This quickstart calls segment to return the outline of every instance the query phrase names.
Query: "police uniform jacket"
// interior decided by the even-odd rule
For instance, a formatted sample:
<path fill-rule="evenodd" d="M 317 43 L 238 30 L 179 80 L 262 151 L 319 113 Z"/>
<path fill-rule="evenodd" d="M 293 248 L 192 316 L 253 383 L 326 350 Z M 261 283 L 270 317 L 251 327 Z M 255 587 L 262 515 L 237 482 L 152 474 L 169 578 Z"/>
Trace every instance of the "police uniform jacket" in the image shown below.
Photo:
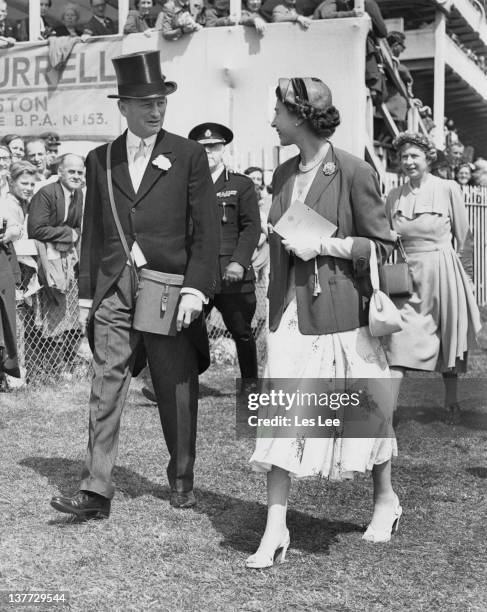
<path fill-rule="evenodd" d="M 251 257 L 257 246 L 260 235 L 260 219 L 258 202 L 253 182 L 250 178 L 244 175 L 232 172 L 225 168 L 216 181 L 215 186 L 218 208 L 218 214 L 221 225 L 221 233 L 219 259 L 219 269 L 220 275 L 217 293 L 241 293 L 254 291 L 255 276 L 251 263 Z M 222 279 L 226 266 L 231 262 L 236 262 L 243 266 L 245 270 L 243 280 L 235 283 L 223 283 Z"/>

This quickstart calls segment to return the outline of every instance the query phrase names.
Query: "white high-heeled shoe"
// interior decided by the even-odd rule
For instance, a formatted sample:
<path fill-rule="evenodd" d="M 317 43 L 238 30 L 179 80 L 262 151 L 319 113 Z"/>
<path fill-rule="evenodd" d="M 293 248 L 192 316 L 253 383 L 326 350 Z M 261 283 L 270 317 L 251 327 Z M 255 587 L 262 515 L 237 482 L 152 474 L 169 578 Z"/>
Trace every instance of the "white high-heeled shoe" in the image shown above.
<path fill-rule="evenodd" d="M 396 495 L 396 503 L 393 508 L 390 517 L 382 525 L 374 527 L 370 523 L 362 538 L 364 540 L 375 543 L 386 542 L 390 541 L 392 534 L 398 532 L 399 523 L 403 510 Z"/>
<path fill-rule="evenodd" d="M 271 567 L 275 563 L 283 563 L 285 560 L 287 550 L 290 544 L 290 538 L 289 531 L 287 527 L 278 546 L 272 551 L 270 553 L 259 548 L 254 554 L 248 557 L 245 563 L 246 567 L 252 569 L 261 569 Z"/>

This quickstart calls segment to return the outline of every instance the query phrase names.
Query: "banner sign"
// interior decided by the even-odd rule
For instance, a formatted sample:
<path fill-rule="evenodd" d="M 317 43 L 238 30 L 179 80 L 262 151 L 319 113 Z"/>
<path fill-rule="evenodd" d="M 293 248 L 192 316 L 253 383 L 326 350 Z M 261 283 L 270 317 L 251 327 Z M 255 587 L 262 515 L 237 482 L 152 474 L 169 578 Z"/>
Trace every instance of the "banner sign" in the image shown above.
<path fill-rule="evenodd" d="M 111 58 L 121 54 L 122 39 L 99 40 L 75 44 L 62 69 L 52 68 L 47 44 L 20 44 L 1 52 L 0 57 L 0 134 L 14 133 L 23 136 L 34 136 L 47 131 L 54 131 L 63 139 L 108 140 L 120 131 L 120 116 L 116 108 L 116 101 L 107 98 L 108 93 L 116 93 L 116 80 Z"/>

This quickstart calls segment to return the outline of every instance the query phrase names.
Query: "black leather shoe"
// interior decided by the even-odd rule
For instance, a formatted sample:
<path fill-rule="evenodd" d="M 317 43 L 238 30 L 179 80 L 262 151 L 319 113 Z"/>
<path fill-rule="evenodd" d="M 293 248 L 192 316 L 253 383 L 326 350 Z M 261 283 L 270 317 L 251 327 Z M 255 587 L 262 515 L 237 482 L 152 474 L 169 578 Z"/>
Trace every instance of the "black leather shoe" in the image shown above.
<path fill-rule="evenodd" d="M 149 400 L 150 402 L 155 403 L 157 404 L 157 400 L 154 392 L 148 387 L 142 387 L 141 391 L 145 398 Z"/>
<path fill-rule="evenodd" d="M 108 518 L 110 513 L 111 500 L 95 493 L 84 491 L 79 491 L 71 497 L 56 496 L 51 499 L 51 506 L 61 512 L 74 515 L 83 520 Z"/>
<path fill-rule="evenodd" d="M 187 492 L 181 493 L 174 490 L 171 493 L 170 501 L 170 505 L 176 508 L 183 509 L 190 508 L 196 506 L 196 500 L 194 494 L 192 490 Z"/>

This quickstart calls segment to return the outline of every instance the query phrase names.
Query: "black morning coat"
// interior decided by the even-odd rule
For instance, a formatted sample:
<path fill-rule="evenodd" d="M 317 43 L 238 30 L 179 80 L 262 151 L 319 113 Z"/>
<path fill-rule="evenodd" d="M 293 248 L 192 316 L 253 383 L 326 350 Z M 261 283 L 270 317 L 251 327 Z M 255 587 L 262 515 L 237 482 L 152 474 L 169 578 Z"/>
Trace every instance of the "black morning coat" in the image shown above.
<path fill-rule="evenodd" d="M 200 144 L 165 131 L 160 130 L 138 192 L 134 192 L 128 169 L 125 132 L 113 142 L 111 157 L 113 190 L 117 211 L 130 249 L 136 239 L 147 261 L 147 268 L 157 271 L 184 275 L 183 286 L 197 289 L 210 299 L 215 293 L 218 261 L 219 235 L 214 186 L 209 170 L 206 152 Z M 109 202 L 106 160 L 107 144 L 90 151 L 86 161 L 87 173 L 87 187 L 82 236 L 79 283 L 79 298 L 93 300 L 88 333 L 89 341 L 93 341 L 92 317 L 100 302 L 119 277 L 127 261 L 116 227 Z M 209 366 L 209 348 L 204 320 L 201 315 L 187 330 L 198 349 L 200 372 Z M 154 162 L 159 156 L 165 157 L 172 166 L 166 170 L 161 169 Z M 144 363 L 141 357 L 137 365 Z"/>

